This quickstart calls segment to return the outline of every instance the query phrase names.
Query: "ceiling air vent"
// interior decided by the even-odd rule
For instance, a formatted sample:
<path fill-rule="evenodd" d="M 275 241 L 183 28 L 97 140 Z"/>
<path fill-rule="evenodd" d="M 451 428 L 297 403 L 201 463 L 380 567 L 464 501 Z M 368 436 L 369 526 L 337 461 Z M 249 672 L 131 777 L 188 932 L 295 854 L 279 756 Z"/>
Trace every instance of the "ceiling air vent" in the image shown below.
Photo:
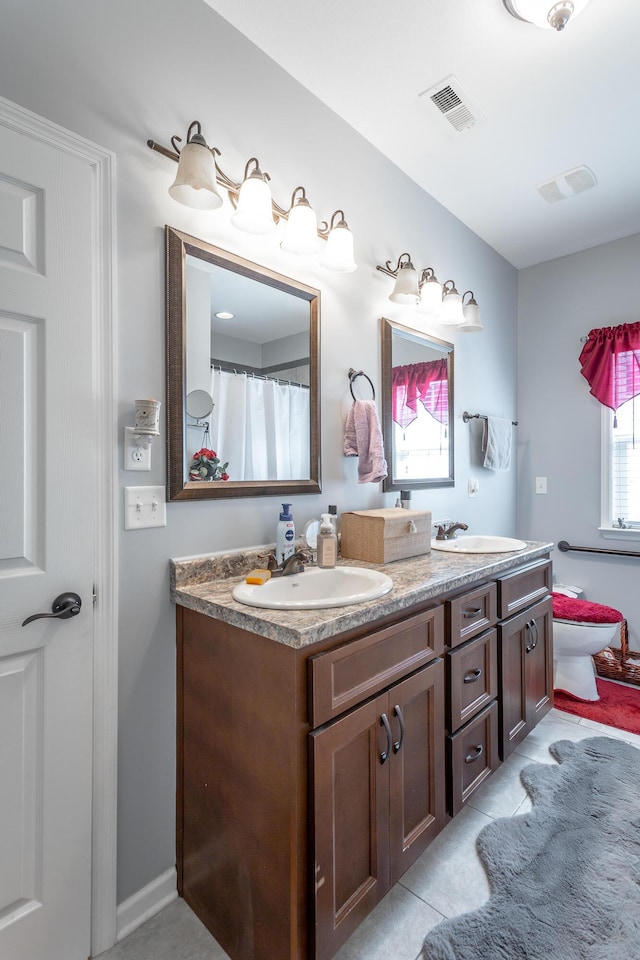
<path fill-rule="evenodd" d="M 552 203 L 565 199 L 590 189 L 598 183 L 595 174 L 584 164 L 565 171 L 541 183 L 537 184 L 536 188 L 545 201 Z"/>
<path fill-rule="evenodd" d="M 422 98 L 428 98 L 453 127 L 459 132 L 463 132 L 476 126 L 484 121 L 485 117 L 472 102 L 455 77 L 451 75 L 418 95 Z"/>

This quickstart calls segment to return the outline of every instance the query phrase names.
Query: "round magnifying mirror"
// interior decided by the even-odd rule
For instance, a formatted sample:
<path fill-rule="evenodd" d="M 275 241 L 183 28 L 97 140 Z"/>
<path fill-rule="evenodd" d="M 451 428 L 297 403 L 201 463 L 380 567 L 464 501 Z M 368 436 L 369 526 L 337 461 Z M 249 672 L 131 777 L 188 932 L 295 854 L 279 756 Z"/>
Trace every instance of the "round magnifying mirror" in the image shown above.
<path fill-rule="evenodd" d="M 206 390 L 193 390 L 186 396 L 186 410 L 188 415 L 195 419 L 200 420 L 208 416 L 212 411 L 214 404 L 211 396 Z"/>

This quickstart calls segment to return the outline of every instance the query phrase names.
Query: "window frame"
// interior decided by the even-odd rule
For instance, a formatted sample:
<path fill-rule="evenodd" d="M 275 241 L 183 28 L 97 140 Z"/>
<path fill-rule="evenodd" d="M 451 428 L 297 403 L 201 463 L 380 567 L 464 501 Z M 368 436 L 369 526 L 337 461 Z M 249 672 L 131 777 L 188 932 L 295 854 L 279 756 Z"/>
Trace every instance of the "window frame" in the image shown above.
<path fill-rule="evenodd" d="M 613 526 L 611 512 L 612 492 L 612 459 L 613 425 L 614 412 L 608 406 L 602 405 L 601 410 L 601 513 L 599 531 L 604 539 L 632 542 L 640 542 L 640 521 L 636 525 L 626 529 Z"/>

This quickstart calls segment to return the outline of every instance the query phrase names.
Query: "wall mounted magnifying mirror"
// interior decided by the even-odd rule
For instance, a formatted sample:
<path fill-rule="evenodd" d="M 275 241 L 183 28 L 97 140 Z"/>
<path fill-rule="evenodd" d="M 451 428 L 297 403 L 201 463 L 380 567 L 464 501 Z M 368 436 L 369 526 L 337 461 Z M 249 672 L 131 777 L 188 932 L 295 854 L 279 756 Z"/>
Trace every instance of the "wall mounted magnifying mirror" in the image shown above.
<path fill-rule="evenodd" d="M 320 291 L 166 226 L 167 282 L 167 336 L 168 500 L 183 500 L 311 493 L 320 492 L 319 353 Z"/>
<path fill-rule="evenodd" d="M 453 402 L 454 398 L 454 350 L 452 344 L 383 318 L 381 322 L 382 344 L 382 419 L 385 453 L 389 472 L 383 486 L 384 491 L 454 486 Z"/>

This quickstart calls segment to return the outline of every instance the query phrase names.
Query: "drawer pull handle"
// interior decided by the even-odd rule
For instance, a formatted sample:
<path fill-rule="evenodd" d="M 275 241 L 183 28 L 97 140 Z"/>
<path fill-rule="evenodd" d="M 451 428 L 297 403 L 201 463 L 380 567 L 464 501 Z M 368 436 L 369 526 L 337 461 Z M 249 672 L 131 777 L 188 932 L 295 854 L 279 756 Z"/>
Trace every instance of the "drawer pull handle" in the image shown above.
<path fill-rule="evenodd" d="M 482 744 L 478 744 L 475 748 L 475 754 L 471 753 L 466 756 L 464 761 L 466 764 L 471 763 L 475 761 L 483 755 L 484 749 Z"/>
<path fill-rule="evenodd" d="M 481 607 L 471 609 L 465 610 L 463 613 L 463 618 L 472 618 L 478 616 L 483 612 Z"/>
<path fill-rule="evenodd" d="M 474 671 L 469 673 L 464 676 L 463 681 L 466 684 L 475 682 L 481 677 L 482 673 L 482 669 L 477 667 Z"/>
<path fill-rule="evenodd" d="M 391 751 L 392 743 L 392 734 L 388 719 L 384 712 L 381 716 L 381 724 L 385 729 L 387 740 L 387 745 L 386 750 L 381 751 L 380 756 L 381 765 L 385 763 Z"/>
<path fill-rule="evenodd" d="M 400 739 L 393 742 L 393 749 L 396 754 L 400 751 L 404 740 L 405 731 L 405 727 L 403 715 L 401 707 L 398 705 L 394 705 L 394 714 L 398 719 L 400 727 Z"/>

